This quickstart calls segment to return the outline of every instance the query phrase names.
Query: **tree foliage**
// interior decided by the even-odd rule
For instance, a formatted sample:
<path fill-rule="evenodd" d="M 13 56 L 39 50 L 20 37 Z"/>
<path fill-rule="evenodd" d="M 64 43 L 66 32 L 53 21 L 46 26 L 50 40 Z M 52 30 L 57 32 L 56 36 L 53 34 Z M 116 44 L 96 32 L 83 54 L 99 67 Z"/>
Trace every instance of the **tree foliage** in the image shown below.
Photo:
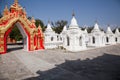
<path fill-rule="evenodd" d="M 54 23 L 53 22 L 51 23 L 53 27 L 53 29 L 56 33 L 60 34 L 62 31 L 64 26 L 67 25 L 68 22 L 64 20 L 59 20 L 61 21 L 58 21 Z"/>
<path fill-rule="evenodd" d="M 16 39 L 14 40 L 19 41 L 23 39 L 23 38 L 19 30 L 16 25 L 15 25 L 13 29 L 12 29 L 10 34 L 9 35 L 11 39 Z"/>
<path fill-rule="evenodd" d="M 111 31 L 114 33 L 115 33 L 116 29 L 118 28 L 118 29 L 120 33 L 120 28 L 117 27 Z"/>
<path fill-rule="evenodd" d="M 89 34 L 93 29 L 95 27 L 91 26 L 93 27 L 87 27 L 87 30 Z"/>
<path fill-rule="evenodd" d="M 45 31 L 45 27 L 43 21 L 39 19 L 35 19 L 35 24 L 37 28 L 39 25 L 40 25 L 42 29 L 43 33 Z M 27 18 L 30 20 L 33 18 L 30 16 Z"/>
<path fill-rule="evenodd" d="M 42 29 L 42 31 L 45 31 L 45 27 L 43 21 L 39 19 L 34 20 L 36 21 L 35 24 L 37 28 L 39 25 L 40 25 Z"/>
<path fill-rule="evenodd" d="M 0 11 L 0 18 L 2 18 L 2 13 Z"/>
<path fill-rule="evenodd" d="M 30 16 L 26 19 L 31 20 L 33 18 Z"/>

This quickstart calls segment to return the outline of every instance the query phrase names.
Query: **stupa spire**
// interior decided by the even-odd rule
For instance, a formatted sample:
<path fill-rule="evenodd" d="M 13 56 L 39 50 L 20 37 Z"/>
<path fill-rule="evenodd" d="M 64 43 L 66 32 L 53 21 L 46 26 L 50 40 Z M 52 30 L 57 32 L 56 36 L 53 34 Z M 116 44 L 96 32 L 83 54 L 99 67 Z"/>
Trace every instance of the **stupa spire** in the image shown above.
<path fill-rule="evenodd" d="M 4 11 L 3 10 L 3 15 L 7 15 L 9 12 L 9 10 L 6 4 Z"/>
<path fill-rule="evenodd" d="M 106 33 L 113 33 L 110 27 L 110 25 L 108 25 Z"/>
<path fill-rule="evenodd" d="M 85 28 L 84 32 L 87 33 L 88 33 L 87 28 Z"/>
<path fill-rule="evenodd" d="M 40 30 L 42 29 L 40 23 L 38 26 L 39 31 Z"/>
<path fill-rule="evenodd" d="M 50 24 L 50 20 L 48 20 L 48 24 Z"/>
<path fill-rule="evenodd" d="M 118 27 L 117 29 L 116 27 L 115 34 L 120 34 L 119 29 L 118 31 Z"/>
<path fill-rule="evenodd" d="M 48 22 L 47 26 L 46 31 L 53 31 L 50 23 L 50 20 L 48 20 Z"/>
<path fill-rule="evenodd" d="M 35 23 L 35 20 L 33 16 L 32 15 L 31 22 L 34 23 Z"/>
<path fill-rule="evenodd" d="M 95 21 L 94 27 L 92 31 L 93 32 L 97 32 L 102 31 L 100 29 L 97 21 Z"/>
<path fill-rule="evenodd" d="M 97 19 L 96 18 L 95 23 L 98 23 Z"/>
<path fill-rule="evenodd" d="M 18 0 L 14 0 L 14 3 L 11 5 L 10 10 L 12 12 L 16 12 L 16 11 L 20 13 L 20 16 L 22 12 L 20 12 L 24 10 L 23 9 L 19 4 Z"/>
<path fill-rule="evenodd" d="M 99 30 L 98 22 L 96 20 L 95 22 L 94 29 Z"/>
<path fill-rule="evenodd" d="M 7 6 L 6 4 L 4 11 L 9 11 L 8 7 Z"/>
<path fill-rule="evenodd" d="M 25 8 L 26 7 L 23 7 L 23 12 L 25 16 L 27 14 Z"/>
<path fill-rule="evenodd" d="M 73 12 L 71 21 L 69 29 L 70 28 L 79 28 L 79 26 L 75 17 L 75 13 Z"/>
<path fill-rule="evenodd" d="M 66 31 L 67 30 L 67 26 L 66 25 L 63 27 L 63 31 Z"/>
<path fill-rule="evenodd" d="M 73 18 L 75 16 L 74 9 L 72 14 Z"/>
<path fill-rule="evenodd" d="M 6 4 L 5 9 L 9 10 L 8 9 L 7 5 Z"/>

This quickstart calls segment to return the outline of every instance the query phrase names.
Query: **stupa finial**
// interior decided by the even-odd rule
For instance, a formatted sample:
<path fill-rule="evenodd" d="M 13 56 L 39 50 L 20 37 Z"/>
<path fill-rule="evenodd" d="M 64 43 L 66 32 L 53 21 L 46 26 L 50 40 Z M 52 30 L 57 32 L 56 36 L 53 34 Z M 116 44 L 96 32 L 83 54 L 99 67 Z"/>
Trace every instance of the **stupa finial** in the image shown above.
<path fill-rule="evenodd" d="M 7 4 L 5 7 L 5 10 L 8 10 Z"/>
<path fill-rule="evenodd" d="M 51 23 L 49 18 L 48 21 L 49 25 Z"/>
<path fill-rule="evenodd" d="M 98 20 L 96 18 L 95 23 L 98 23 Z"/>
<path fill-rule="evenodd" d="M 75 16 L 74 9 L 72 15 L 73 16 Z"/>
<path fill-rule="evenodd" d="M 3 12 L 3 15 L 7 15 L 9 13 L 9 9 L 8 9 L 7 5 L 6 5 Z"/>
<path fill-rule="evenodd" d="M 14 3 L 18 3 L 18 0 L 14 0 Z"/>
<path fill-rule="evenodd" d="M 32 15 L 31 22 L 34 23 L 35 23 L 35 20 L 33 16 Z"/>
<path fill-rule="evenodd" d="M 40 29 L 42 29 L 40 23 L 38 26 L 38 29 L 42 30 Z"/>

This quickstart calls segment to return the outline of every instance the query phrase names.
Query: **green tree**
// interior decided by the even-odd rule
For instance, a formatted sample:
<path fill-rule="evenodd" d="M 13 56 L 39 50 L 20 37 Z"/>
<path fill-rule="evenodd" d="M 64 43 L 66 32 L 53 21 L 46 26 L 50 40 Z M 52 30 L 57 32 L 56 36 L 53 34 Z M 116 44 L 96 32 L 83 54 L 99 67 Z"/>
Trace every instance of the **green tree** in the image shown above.
<path fill-rule="evenodd" d="M 36 21 L 35 24 L 37 28 L 39 25 L 40 25 L 42 29 L 43 33 L 45 31 L 45 27 L 43 21 L 39 19 L 34 20 Z"/>
<path fill-rule="evenodd" d="M 0 11 L 0 18 L 2 18 L 2 13 Z"/>
<path fill-rule="evenodd" d="M 111 31 L 114 33 L 115 33 L 116 29 L 118 28 L 118 29 L 120 33 L 120 28 L 117 27 Z"/>
<path fill-rule="evenodd" d="M 28 20 L 31 20 L 33 18 L 30 16 L 29 15 Z"/>
<path fill-rule="evenodd" d="M 35 19 L 35 24 L 37 28 L 39 25 L 40 25 L 42 29 L 43 33 L 45 31 L 45 27 L 43 21 L 39 19 Z M 33 18 L 30 16 L 27 18 L 30 20 Z"/>
<path fill-rule="evenodd" d="M 93 30 L 94 27 L 87 27 L 88 34 L 89 33 Z"/>
<path fill-rule="evenodd" d="M 35 19 L 36 22 L 35 23 L 37 28 L 40 24 L 41 27 L 44 27 L 44 25 L 43 21 L 39 19 Z"/>
<path fill-rule="evenodd" d="M 55 22 L 55 25 L 53 22 L 51 23 L 53 27 L 53 29 L 56 33 L 60 34 L 62 31 L 64 26 L 67 25 L 68 22 L 64 20 L 60 20 L 60 21 Z"/>
<path fill-rule="evenodd" d="M 13 29 L 11 30 L 10 35 L 9 33 L 10 38 L 15 39 L 17 41 L 19 41 L 23 39 L 23 38 L 19 30 L 16 25 L 15 25 Z"/>

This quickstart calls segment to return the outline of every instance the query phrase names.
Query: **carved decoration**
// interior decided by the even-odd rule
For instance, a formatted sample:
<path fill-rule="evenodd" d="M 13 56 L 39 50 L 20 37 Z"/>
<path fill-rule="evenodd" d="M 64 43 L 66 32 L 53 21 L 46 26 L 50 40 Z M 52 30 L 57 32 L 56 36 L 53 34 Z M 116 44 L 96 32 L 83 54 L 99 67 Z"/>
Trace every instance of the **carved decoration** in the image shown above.
<path fill-rule="evenodd" d="M 28 37 L 28 43 L 27 41 L 28 45 L 28 51 L 33 51 L 39 49 L 44 49 L 43 40 L 43 34 L 41 29 L 36 28 L 35 23 L 35 21 L 33 17 L 32 16 L 32 21 L 29 21 L 27 18 L 26 12 L 25 9 L 24 9 L 19 5 L 18 0 L 14 0 L 14 3 L 11 5 L 10 10 L 10 12 L 7 6 L 5 8 L 3 12 L 3 16 L 4 17 L 0 18 L 0 41 L 1 39 L 0 44 L 0 54 L 5 53 L 6 53 L 7 46 L 6 45 L 6 39 L 8 35 L 12 29 L 15 24 L 19 22 L 20 23 L 22 28 L 23 28 L 26 33 L 26 34 Z M 40 36 L 39 39 L 37 37 L 34 41 L 34 37 L 37 36 L 35 35 Z M 34 43 L 38 43 L 38 45 L 36 44 Z M 41 48 L 36 48 L 39 47 Z"/>

